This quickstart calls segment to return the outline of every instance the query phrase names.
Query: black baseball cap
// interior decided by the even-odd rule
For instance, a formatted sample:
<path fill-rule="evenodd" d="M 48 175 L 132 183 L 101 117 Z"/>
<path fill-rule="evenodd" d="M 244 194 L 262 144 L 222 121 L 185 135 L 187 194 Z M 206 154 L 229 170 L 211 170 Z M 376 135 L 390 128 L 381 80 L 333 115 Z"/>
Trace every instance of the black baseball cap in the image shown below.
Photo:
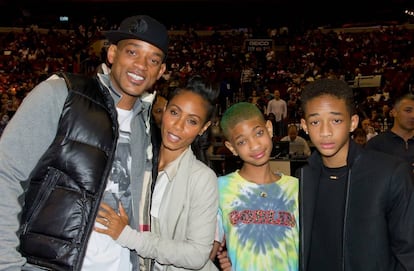
<path fill-rule="evenodd" d="M 163 24 L 151 17 L 147 15 L 138 15 L 136 16 L 128 17 L 121 22 L 119 29 L 115 30 L 105 31 L 104 34 L 111 43 L 115 44 L 122 40 L 127 39 L 135 39 L 142 40 L 151 44 L 157 47 L 163 51 L 166 57 L 168 50 L 168 45 L 169 41 L 168 32 L 166 28 Z"/>

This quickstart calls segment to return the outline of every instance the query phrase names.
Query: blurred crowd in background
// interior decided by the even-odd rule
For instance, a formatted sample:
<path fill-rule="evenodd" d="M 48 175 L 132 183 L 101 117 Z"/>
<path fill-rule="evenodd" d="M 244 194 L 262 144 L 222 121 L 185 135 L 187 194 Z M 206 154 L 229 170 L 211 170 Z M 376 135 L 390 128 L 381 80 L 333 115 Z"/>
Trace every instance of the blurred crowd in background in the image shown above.
<path fill-rule="evenodd" d="M 324 28 L 308 29 L 300 33 L 291 33 L 287 27 L 274 28 L 256 24 L 249 27 L 226 29 L 214 28 L 199 30 L 188 25 L 185 30 L 171 27 L 170 34 L 171 39 L 167 63 L 168 67 L 163 77 L 154 88 L 161 96 L 167 96 L 168 91 L 184 84 L 188 78 L 194 74 L 202 74 L 215 86 L 220 89 L 220 96 L 217 102 L 217 117 L 229 106 L 237 101 L 250 101 L 256 103 L 267 115 L 266 106 L 275 90 L 279 91 L 281 98 L 288 103 L 287 123 L 298 123 L 300 118 L 300 93 L 306 83 L 325 77 L 335 77 L 345 80 L 354 87 L 357 104 L 361 117 L 373 119 L 384 114 L 383 107 L 392 104 L 393 98 L 405 92 L 412 92 L 414 80 L 414 30 L 410 24 L 399 24 L 368 26 L 357 29 L 353 28 L 328 29 Z M 53 28 L 45 29 L 33 24 L 17 28 L 2 28 L 0 35 L 0 91 L 1 97 L 0 132 L 3 129 L 29 91 L 38 83 L 53 73 L 59 71 L 90 74 L 95 73 L 101 64 L 106 62 L 106 53 L 107 43 L 101 31 L 116 28 L 117 24 L 109 24 L 107 18 L 92 16 L 87 23 L 75 25 L 66 29 Z M 378 85 L 359 86 L 359 79 L 374 76 L 381 78 Z M 249 41 L 258 41 L 259 46 L 250 46 Z M 384 130 L 384 122 L 377 125 L 378 130 Z"/>

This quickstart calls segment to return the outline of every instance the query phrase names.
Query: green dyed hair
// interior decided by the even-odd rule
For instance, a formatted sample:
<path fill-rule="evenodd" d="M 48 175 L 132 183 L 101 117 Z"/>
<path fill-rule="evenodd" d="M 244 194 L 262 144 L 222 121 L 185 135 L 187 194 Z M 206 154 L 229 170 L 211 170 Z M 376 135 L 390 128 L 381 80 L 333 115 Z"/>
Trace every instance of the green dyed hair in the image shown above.
<path fill-rule="evenodd" d="M 234 104 L 225 111 L 221 118 L 220 122 L 220 126 L 226 139 L 230 139 L 230 133 L 229 135 L 230 130 L 234 127 L 239 123 L 243 121 L 248 120 L 255 118 L 259 118 L 261 121 L 265 122 L 264 116 L 257 106 L 251 103 L 247 102 L 240 102 L 235 104 Z"/>

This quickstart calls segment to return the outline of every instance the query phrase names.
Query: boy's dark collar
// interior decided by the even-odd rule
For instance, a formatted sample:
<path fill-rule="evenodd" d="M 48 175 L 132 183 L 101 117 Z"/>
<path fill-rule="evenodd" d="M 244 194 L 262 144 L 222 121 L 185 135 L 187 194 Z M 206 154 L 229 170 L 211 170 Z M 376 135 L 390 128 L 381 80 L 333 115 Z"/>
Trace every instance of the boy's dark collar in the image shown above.
<path fill-rule="evenodd" d="M 363 151 L 362 147 L 356 143 L 352 140 L 349 140 L 349 145 L 347 159 L 347 166 L 348 164 L 350 169 L 351 168 L 355 162 L 355 160 L 358 156 L 361 151 Z M 323 166 L 323 163 L 322 158 L 319 152 L 316 149 L 308 159 L 308 162 L 311 167 Z"/>

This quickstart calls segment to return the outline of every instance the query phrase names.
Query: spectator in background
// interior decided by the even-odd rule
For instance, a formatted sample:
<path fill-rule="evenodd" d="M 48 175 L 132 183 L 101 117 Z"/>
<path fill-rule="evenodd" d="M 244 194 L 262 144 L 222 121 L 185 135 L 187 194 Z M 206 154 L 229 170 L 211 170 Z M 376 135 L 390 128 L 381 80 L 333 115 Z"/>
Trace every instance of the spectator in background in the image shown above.
<path fill-rule="evenodd" d="M 219 94 L 218 101 L 220 107 L 219 109 L 220 115 L 226 110 L 228 106 L 234 102 L 233 99 L 235 95 L 237 90 L 237 86 L 234 81 L 228 76 L 226 76 L 220 83 L 220 90 Z"/>
<path fill-rule="evenodd" d="M 264 90 L 264 99 L 266 102 L 266 108 L 268 103 L 268 102 L 274 98 L 273 94 L 271 93 L 269 88 L 267 86 Z M 267 115 L 267 112 L 266 113 Z"/>
<path fill-rule="evenodd" d="M 391 110 L 394 120 L 393 127 L 389 130 L 381 133 L 369 140 L 366 146 L 368 148 L 391 154 L 404 159 L 411 164 L 414 172 L 414 94 L 407 94 L 396 98 L 393 109 Z"/>
<path fill-rule="evenodd" d="M 154 99 L 151 111 L 151 116 L 152 116 L 151 120 L 152 134 L 151 132 L 152 141 L 160 142 L 161 140 L 161 122 L 163 113 L 168 100 L 159 93 L 156 93 L 156 95 Z M 153 145 L 154 150 L 155 149 L 159 146 Z M 152 151 L 157 154 L 158 149 Z"/>
<path fill-rule="evenodd" d="M 359 127 L 352 132 L 352 139 L 358 144 L 362 146 L 365 146 L 367 142 L 367 135 L 364 129 Z"/>
<path fill-rule="evenodd" d="M 243 96 L 243 100 L 247 101 L 248 97 L 250 97 L 252 91 L 254 87 L 254 80 L 256 76 L 254 69 L 250 66 L 251 64 L 247 62 L 243 65 L 240 76 L 240 83 Z"/>
<path fill-rule="evenodd" d="M 165 107 L 167 103 L 167 99 L 159 94 L 157 93 L 154 100 L 152 107 L 151 113 L 155 123 L 158 126 L 156 127 L 161 127 L 161 123 L 162 117 Z"/>
<path fill-rule="evenodd" d="M 392 128 L 394 120 L 390 106 L 389 107 L 388 103 L 384 103 L 382 106 L 382 113 L 381 111 L 382 118 L 383 124 L 382 122 L 383 130 L 383 131 L 387 131 Z"/>
<path fill-rule="evenodd" d="M 279 90 L 275 90 L 274 93 L 274 98 L 268 102 L 267 109 L 267 114 L 273 113 L 275 116 L 276 125 L 274 128 L 274 132 L 275 136 L 280 138 L 286 134 L 286 130 L 287 108 L 287 104 L 285 100 L 281 99 Z"/>
<path fill-rule="evenodd" d="M 281 141 L 288 141 L 289 143 L 289 155 L 293 158 L 297 156 L 305 156 L 307 157 L 311 155 L 311 151 L 309 146 L 306 140 L 298 135 L 298 127 L 294 124 L 292 124 L 288 126 L 288 135 L 284 137 L 281 138 Z"/>
<path fill-rule="evenodd" d="M 365 130 L 366 136 L 366 141 L 368 141 L 373 137 L 379 134 L 374 130 L 374 128 L 371 124 L 371 119 L 369 118 L 365 118 L 361 123 L 361 128 Z"/>
<path fill-rule="evenodd" d="M 372 126 L 374 129 L 375 133 L 378 133 L 376 134 L 383 132 L 383 121 L 381 116 L 376 108 L 372 108 L 370 111 L 370 122 Z"/>
<path fill-rule="evenodd" d="M 253 89 L 248 101 L 252 103 L 257 105 L 257 101 L 259 100 L 260 96 L 258 94 L 256 89 Z"/>
<path fill-rule="evenodd" d="M 256 102 L 256 104 L 259 109 L 262 113 L 262 114 L 266 115 L 267 104 L 268 102 L 267 98 L 265 96 L 265 92 L 263 91 L 264 92 L 259 92 L 259 97 Z"/>
<path fill-rule="evenodd" d="M 298 123 L 300 120 L 300 101 L 297 93 L 291 93 L 289 94 L 289 98 L 287 101 L 287 114 L 288 122 L 291 123 Z"/>

